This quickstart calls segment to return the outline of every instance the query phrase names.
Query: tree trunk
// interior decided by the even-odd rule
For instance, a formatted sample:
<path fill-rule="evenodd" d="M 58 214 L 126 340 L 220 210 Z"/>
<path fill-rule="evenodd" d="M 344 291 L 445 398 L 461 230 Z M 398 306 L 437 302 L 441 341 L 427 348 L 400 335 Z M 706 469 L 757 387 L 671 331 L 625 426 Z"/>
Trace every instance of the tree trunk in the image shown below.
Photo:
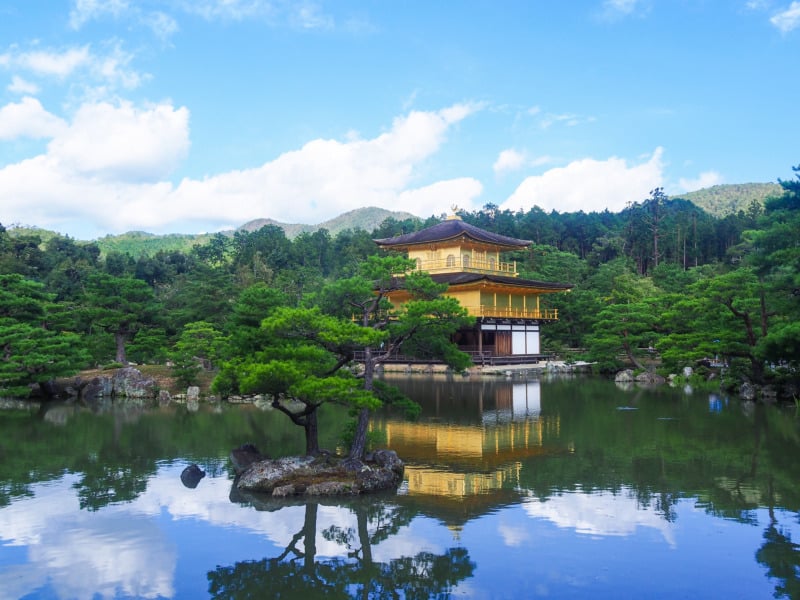
<path fill-rule="evenodd" d="M 356 429 L 348 458 L 362 460 L 366 450 L 366 441 L 369 422 L 369 409 L 363 407 L 359 413 Z M 365 348 L 364 369 L 364 389 L 372 392 L 375 366 L 371 347 Z"/>
<path fill-rule="evenodd" d="M 126 342 L 126 334 L 118 331 L 114 333 L 116 348 L 116 362 L 127 365 L 126 352 L 125 342 Z"/>
<path fill-rule="evenodd" d="M 629 342 L 628 342 L 626 334 L 623 334 L 623 348 L 632 364 L 638 369 L 645 370 L 645 366 L 641 363 L 639 361 L 635 356 Z"/>
<path fill-rule="evenodd" d="M 314 410 L 305 417 L 304 425 L 306 444 L 306 455 L 311 456 L 315 456 L 319 454 L 318 430 L 317 415 L 317 410 Z"/>
<path fill-rule="evenodd" d="M 350 451 L 349 458 L 359 460 L 363 460 L 366 449 L 366 437 L 369 421 L 369 409 L 365 408 L 362 408 L 358 415 L 356 430 Z"/>

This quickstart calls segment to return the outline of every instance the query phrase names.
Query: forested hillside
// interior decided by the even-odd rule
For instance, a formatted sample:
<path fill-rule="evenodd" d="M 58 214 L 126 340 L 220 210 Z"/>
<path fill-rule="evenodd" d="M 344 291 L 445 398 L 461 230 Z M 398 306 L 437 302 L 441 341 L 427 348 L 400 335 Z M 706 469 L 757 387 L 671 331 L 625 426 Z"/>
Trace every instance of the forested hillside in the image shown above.
<path fill-rule="evenodd" d="M 549 213 L 537 208 L 515 214 L 490 204 L 477 211 L 459 213 L 465 221 L 504 235 L 531 240 L 533 246 L 512 256 L 525 278 L 573 283 L 572 293 L 547 296 L 547 304 L 560 309 L 560 321 L 543 327 L 545 350 L 596 361 L 603 371 L 642 365 L 657 355 L 661 371 L 676 373 L 684 366 L 700 367 L 711 360 L 728 365 L 724 375 L 734 387 L 745 380 L 776 385 L 790 395 L 797 392 L 797 370 L 800 357 L 800 176 L 796 171 L 767 201 L 721 217 L 710 215 L 688 200 L 667 198 L 660 189 L 618 213 Z M 11 235 L 0 226 L 0 346 L 5 350 L 0 366 L 0 389 L 23 394 L 31 383 L 46 384 L 50 379 L 92 365 L 126 361 L 164 363 L 169 357 L 189 382 L 198 363 L 218 366 L 232 359 L 230 348 L 258 344 L 260 319 L 276 306 L 303 307 L 341 316 L 347 306 L 332 300 L 332 289 L 362 272 L 367 257 L 381 255 L 373 241 L 425 227 L 438 220 L 388 217 L 375 230 L 346 229 L 334 234 L 325 229 L 301 233 L 291 240 L 278 225 L 209 236 L 185 248 L 160 248 L 137 255 L 120 247 L 103 251 L 99 242 L 83 242 L 32 230 Z"/>
<path fill-rule="evenodd" d="M 292 239 L 303 233 L 310 234 L 322 229 L 334 236 L 343 231 L 359 229 L 367 231 L 371 231 L 379 226 L 387 218 L 403 219 L 414 218 L 412 214 L 373 207 L 365 207 L 346 212 L 334 218 L 315 225 L 282 223 L 271 219 L 257 219 L 246 223 L 239 227 L 239 231 L 253 232 L 267 225 L 275 226 L 283 230 L 287 238 Z M 173 234 L 161 235 L 138 231 L 132 231 L 122 234 L 104 236 L 95 242 L 104 256 L 110 252 L 119 252 L 138 258 L 143 255 L 152 255 L 159 252 L 190 252 L 193 246 L 208 243 L 213 234 Z M 11 237 L 37 235 L 43 243 L 54 237 L 59 237 L 59 233 L 52 231 L 20 226 L 8 228 L 8 233 Z M 219 232 L 228 236 L 234 236 L 235 230 Z"/>
<path fill-rule="evenodd" d="M 781 193 L 781 185 L 774 183 L 747 183 L 745 184 L 722 184 L 683 194 L 674 197 L 688 200 L 714 216 L 722 217 L 729 214 L 733 214 L 743 211 L 747 212 L 754 202 L 762 208 L 766 199 Z"/>

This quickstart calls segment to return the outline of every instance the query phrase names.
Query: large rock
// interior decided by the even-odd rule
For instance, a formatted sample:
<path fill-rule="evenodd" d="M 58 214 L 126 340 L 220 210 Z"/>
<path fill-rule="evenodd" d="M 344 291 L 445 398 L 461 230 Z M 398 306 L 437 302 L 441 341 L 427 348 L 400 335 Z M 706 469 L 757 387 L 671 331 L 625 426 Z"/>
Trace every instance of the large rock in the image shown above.
<path fill-rule="evenodd" d="M 653 385 L 659 384 L 663 384 L 666 382 L 665 378 L 658 374 L 654 372 L 647 371 L 642 373 L 638 375 L 635 379 L 637 383 L 641 383 Z"/>
<path fill-rule="evenodd" d="M 615 382 L 621 383 L 632 382 L 634 381 L 634 376 L 633 371 L 629 369 L 625 369 L 625 370 L 618 372 L 615 377 Z"/>
<path fill-rule="evenodd" d="M 106 375 L 101 377 L 94 377 L 83 386 L 80 391 L 80 399 L 88 403 L 93 403 L 103 398 L 109 398 L 112 396 L 113 386 L 111 378 Z"/>
<path fill-rule="evenodd" d="M 739 391 L 739 396 L 743 399 L 749 401 L 753 401 L 756 397 L 756 388 L 751 382 L 746 381 L 741 384 Z"/>
<path fill-rule="evenodd" d="M 113 395 L 116 397 L 123 397 L 135 399 L 153 399 L 157 397 L 158 390 L 156 381 L 153 378 L 145 376 L 137 369 L 131 367 L 128 367 L 117 370 L 112 377 Z"/>
<path fill-rule="evenodd" d="M 328 455 L 317 457 L 285 457 L 277 459 L 258 460 L 250 465 L 239 474 L 234 484 L 238 490 L 268 494 L 276 497 L 299 496 L 327 496 L 356 495 L 394 489 L 402 482 L 404 465 L 395 452 L 387 450 L 381 450 L 367 457 L 365 461 L 351 461 Z"/>

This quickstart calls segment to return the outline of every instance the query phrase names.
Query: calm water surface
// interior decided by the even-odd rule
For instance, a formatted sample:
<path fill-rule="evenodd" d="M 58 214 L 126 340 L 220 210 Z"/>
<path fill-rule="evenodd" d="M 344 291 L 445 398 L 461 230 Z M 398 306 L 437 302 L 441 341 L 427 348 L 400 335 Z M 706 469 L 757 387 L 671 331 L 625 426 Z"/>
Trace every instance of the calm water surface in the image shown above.
<path fill-rule="evenodd" d="M 204 406 L 194 413 L 181 406 L 156 409 L 53 407 L 46 411 L 0 410 L 0 598 L 392 598 L 800 598 L 800 524 L 800 421 L 793 410 L 758 407 L 715 395 L 666 388 L 622 390 L 609 382 L 591 379 L 541 380 L 386 376 L 424 406 L 421 417 L 413 423 L 386 412 L 373 420 L 373 434 L 407 460 L 406 479 L 397 494 L 352 500 L 284 503 L 231 494 L 230 449 L 250 440 L 272 456 L 302 452 L 302 433 L 282 415 L 248 406 Z M 342 410 L 324 411 L 322 445 L 333 448 L 347 416 Z M 193 489 L 181 483 L 180 472 L 194 462 L 208 473 Z"/>

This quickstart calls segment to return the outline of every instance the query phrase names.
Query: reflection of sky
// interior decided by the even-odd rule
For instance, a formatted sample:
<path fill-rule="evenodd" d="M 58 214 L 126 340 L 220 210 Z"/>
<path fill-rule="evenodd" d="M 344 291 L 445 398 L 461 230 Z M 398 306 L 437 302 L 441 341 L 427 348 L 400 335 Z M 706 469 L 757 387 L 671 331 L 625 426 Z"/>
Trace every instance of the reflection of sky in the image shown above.
<path fill-rule="evenodd" d="M 763 531 L 770 518 L 765 509 L 754 510 L 756 525 L 713 517 L 690 499 L 681 499 L 672 507 L 674 520 L 666 521 L 651 504 L 639 503 L 629 488 L 617 491 L 565 492 L 543 500 L 531 494 L 517 504 L 499 506 L 451 531 L 439 520 L 418 513 L 395 534 L 371 548 L 374 561 L 385 562 L 426 551 L 438 555 L 455 546 L 463 546 L 476 566 L 473 576 L 456 584 L 452 597 L 487 598 L 553 597 L 586 598 L 652 597 L 655 589 L 664 597 L 771 597 L 774 586 L 754 557 L 763 542 Z M 79 509 L 74 475 L 33 487 L 33 497 L 20 498 L 0 512 L 0 598 L 106 599 L 119 597 L 192 599 L 208 597 L 208 573 L 218 568 L 278 556 L 304 526 L 305 506 L 291 506 L 271 513 L 229 502 L 230 482 L 226 477 L 205 477 L 195 489 L 186 489 L 178 479 L 183 465 L 162 466 L 149 483 L 146 491 L 131 503 L 110 505 L 94 512 Z M 317 512 L 316 559 L 343 558 L 358 547 L 356 515 L 346 507 L 319 505 Z M 352 531 L 352 549 L 325 539 L 321 532 L 332 526 Z M 781 528 L 787 528 L 796 542 L 800 537 L 793 515 L 775 511 Z M 376 522 L 369 522 L 369 531 L 374 534 Z"/>
<path fill-rule="evenodd" d="M 74 484 L 79 478 L 71 475 L 56 481 L 32 486 L 33 496 L 19 499 L 0 511 L 0 539 L 2 546 L 26 549 L 26 564 L 16 564 L 9 558 L 3 558 L 0 567 L 0 598 L 19 598 L 49 584 L 64 599 L 116 598 L 120 595 L 139 598 L 174 597 L 175 581 L 180 543 L 161 522 L 203 522 L 212 537 L 226 531 L 231 535 L 253 534 L 272 543 L 256 559 L 278 555 L 304 526 L 305 506 L 290 506 L 274 512 L 261 511 L 231 503 L 229 497 L 231 482 L 225 477 L 205 477 L 195 489 L 186 489 L 179 480 L 182 465 L 162 468 L 157 476 L 150 479 L 146 491 L 131 503 L 109 505 L 95 512 L 80 510 Z M 442 552 L 442 544 L 419 537 L 412 528 L 404 527 L 387 540 L 373 547 L 373 557 L 380 562 L 406 555 L 414 555 L 421 551 Z M 317 532 L 333 526 L 357 531 L 356 515 L 349 510 L 320 504 L 317 515 Z M 324 538 L 319 532 L 316 537 L 317 558 L 345 557 L 349 548 Z M 214 540 L 202 540 L 213 547 Z"/>
<path fill-rule="evenodd" d="M 27 564 L 6 566 L 0 579 L 0 597 L 9 598 L 21 597 L 49 583 L 57 590 L 59 598 L 112 598 L 120 594 L 143 598 L 171 597 L 176 550 L 153 522 L 144 515 L 137 515 L 128 508 L 113 508 L 95 513 L 79 510 L 77 495 L 71 486 L 77 478 L 66 477 L 59 481 L 33 487 L 35 497 L 19 500 L 0 512 L 0 537 L 5 545 L 28 546 Z"/>
<path fill-rule="evenodd" d="M 546 519 L 561 528 L 574 529 L 577 533 L 601 536 L 630 536 L 640 527 L 652 529 L 660 533 L 665 541 L 671 546 L 675 546 L 674 526 L 655 510 L 653 501 L 650 505 L 643 505 L 636 498 L 632 491 L 624 489 L 616 493 L 605 491 L 590 493 L 575 492 L 565 493 L 542 500 L 531 496 L 524 500 L 523 507 L 528 515 L 535 518 Z"/>

